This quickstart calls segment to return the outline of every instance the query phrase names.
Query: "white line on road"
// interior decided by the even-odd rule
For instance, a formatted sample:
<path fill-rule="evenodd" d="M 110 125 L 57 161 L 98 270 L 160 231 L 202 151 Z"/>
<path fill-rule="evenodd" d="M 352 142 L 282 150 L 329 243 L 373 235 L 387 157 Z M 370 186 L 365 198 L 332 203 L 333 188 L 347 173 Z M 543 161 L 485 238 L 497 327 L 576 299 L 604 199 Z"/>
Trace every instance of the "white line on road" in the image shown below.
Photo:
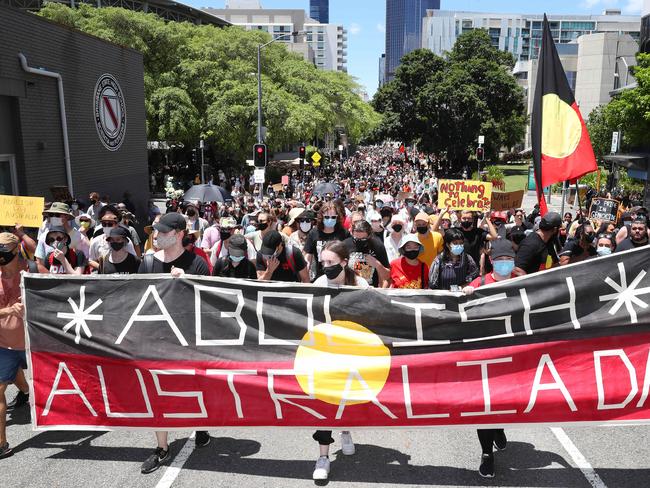
<path fill-rule="evenodd" d="M 587 460 L 567 435 L 562 428 L 551 428 L 551 430 L 558 440 L 569 454 L 578 468 L 580 469 L 587 480 L 593 488 L 608 488 Z"/>
<path fill-rule="evenodd" d="M 172 462 L 169 467 L 167 467 L 162 477 L 156 486 L 156 488 L 170 488 L 176 479 L 184 465 L 193 451 L 194 445 L 190 442 L 195 438 L 196 432 L 192 432 L 189 438 L 185 442 L 183 446 Z"/>

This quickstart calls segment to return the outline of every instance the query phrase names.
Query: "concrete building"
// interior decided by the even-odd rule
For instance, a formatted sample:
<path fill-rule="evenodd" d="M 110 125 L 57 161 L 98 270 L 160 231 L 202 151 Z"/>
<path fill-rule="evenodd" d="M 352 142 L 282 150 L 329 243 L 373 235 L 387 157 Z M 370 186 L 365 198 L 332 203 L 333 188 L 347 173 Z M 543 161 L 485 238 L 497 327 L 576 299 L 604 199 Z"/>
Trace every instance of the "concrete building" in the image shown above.
<path fill-rule="evenodd" d="M 322 24 L 329 24 L 329 0 L 310 0 L 310 17 Z"/>
<path fill-rule="evenodd" d="M 379 83 L 379 87 L 383 86 L 386 82 L 386 55 L 382 54 L 379 59 L 379 77 L 378 79 Z"/>
<path fill-rule="evenodd" d="M 90 191 L 97 191 L 119 201 L 125 191 L 130 192 L 140 215 L 145 215 L 149 193 L 147 154 L 146 144 L 143 59 L 140 53 L 59 25 L 18 9 L 0 5 L 0 131 L 0 189 L 3 194 L 42 196 L 47 200 L 52 200 L 51 187 L 67 186 L 74 197 L 85 199 Z"/>
<path fill-rule="evenodd" d="M 645 0 L 642 13 L 642 28 L 640 48 L 641 52 L 650 53 L 650 0 Z"/>
<path fill-rule="evenodd" d="M 386 61 L 385 82 L 392 80 L 403 56 L 422 46 L 422 20 L 426 15 L 427 9 L 440 9 L 440 0 L 386 0 L 386 29 L 385 46 Z"/>
<path fill-rule="evenodd" d="M 297 37 L 287 36 L 278 40 L 285 44 L 289 49 L 302 55 L 306 60 L 315 64 L 319 69 L 336 71 L 347 72 L 347 32 L 341 25 L 331 24 L 322 24 L 309 17 L 304 10 L 294 9 L 243 9 L 231 7 L 227 9 L 204 8 L 205 12 L 234 25 L 240 26 L 247 30 L 259 30 L 267 32 L 277 38 L 293 32 L 302 32 L 306 34 Z"/>
<path fill-rule="evenodd" d="M 488 31 L 495 48 L 512 53 L 518 61 L 524 61 L 537 58 L 541 47 L 543 15 L 487 13 L 437 10 L 427 10 L 423 21 L 421 46 L 431 50 L 440 56 L 451 49 L 461 34 L 476 29 L 484 29 Z M 580 36 L 601 32 L 608 32 L 618 34 L 628 34 L 637 41 L 640 35 L 640 20 L 638 16 L 622 15 L 620 10 L 606 10 L 603 15 L 549 15 L 548 18 L 554 39 L 557 44 L 567 44 L 577 40 Z"/>

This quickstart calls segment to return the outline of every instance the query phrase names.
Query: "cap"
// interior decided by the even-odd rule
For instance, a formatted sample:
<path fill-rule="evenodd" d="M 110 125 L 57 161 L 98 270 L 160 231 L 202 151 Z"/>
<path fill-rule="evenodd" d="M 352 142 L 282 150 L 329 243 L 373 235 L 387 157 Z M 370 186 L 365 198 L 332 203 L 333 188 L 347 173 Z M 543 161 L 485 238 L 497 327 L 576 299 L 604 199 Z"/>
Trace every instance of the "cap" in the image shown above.
<path fill-rule="evenodd" d="M 105 205 L 100 209 L 98 213 L 98 217 L 100 221 L 104 218 L 105 214 L 110 212 L 116 216 L 117 216 L 118 220 L 121 215 L 121 212 L 113 205 Z"/>
<path fill-rule="evenodd" d="M 303 210 L 303 211 L 298 217 L 299 220 L 314 220 L 317 218 L 316 214 L 313 210 L 309 209 L 305 209 L 307 210 Z"/>
<path fill-rule="evenodd" d="M 304 212 L 304 208 L 293 208 L 289 213 L 288 215 L 289 219 L 287 225 L 291 226 L 295 223 L 296 219 Z"/>
<path fill-rule="evenodd" d="M 222 217 L 219 222 L 219 226 L 223 229 L 231 229 L 236 227 L 237 223 L 235 219 L 231 217 Z"/>
<path fill-rule="evenodd" d="M 491 215 L 491 219 L 494 220 L 502 220 L 507 222 L 508 218 L 508 216 L 507 212 L 503 211 L 492 211 Z"/>
<path fill-rule="evenodd" d="M 271 255 L 275 253 L 278 246 L 283 242 L 281 234 L 277 231 L 271 231 L 263 238 L 260 252 L 264 255 Z"/>
<path fill-rule="evenodd" d="M 54 232 L 58 232 L 63 234 L 67 237 L 67 241 L 70 242 L 70 237 L 64 227 L 60 226 L 53 226 L 48 229 L 46 235 L 46 239 L 49 234 Z"/>
<path fill-rule="evenodd" d="M 248 248 L 246 239 L 243 235 L 239 234 L 234 234 L 229 238 L 227 247 L 230 255 L 236 257 L 246 256 Z"/>
<path fill-rule="evenodd" d="M 556 227 L 561 227 L 562 223 L 562 218 L 559 213 L 555 212 L 549 212 L 542 217 L 539 223 L 539 228 L 542 230 L 550 230 Z"/>
<path fill-rule="evenodd" d="M 491 255 L 492 259 L 500 257 L 508 257 L 515 258 L 515 253 L 512 246 L 512 242 L 509 240 L 501 238 L 491 242 Z"/>
<path fill-rule="evenodd" d="M 381 215 L 377 212 L 376 211 L 372 211 L 368 213 L 367 218 L 368 222 L 376 221 L 380 221 L 382 219 Z"/>
<path fill-rule="evenodd" d="M 170 212 L 161 217 L 158 223 L 153 224 L 154 229 L 158 231 L 163 233 L 167 233 L 173 231 L 173 230 L 178 231 L 186 229 L 187 223 L 184 217 L 180 214 L 176 212 Z"/>
<path fill-rule="evenodd" d="M 124 227 L 120 225 L 119 225 L 112 228 L 111 229 L 108 238 L 117 237 L 121 237 L 127 240 L 129 240 L 131 237 L 130 231 Z"/>
<path fill-rule="evenodd" d="M 11 233 L 7 232 L 2 232 L 4 233 L 0 233 L 0 252 L 8 252 L 13 250 L 20 241 L 18 237 Z"/>
<path fill-rule="evenodd" d="M 419 212 L 415 217 L 413 220 L 416 221 L 424 221 L 428 223 L 429 221 L 429 215 L 424 212 Z"/>
<path fill-rule="evenodd" d="M 62 202 L 53 202 L 49 209 L 43 211 L 43 215 L 54 214 L 64 214 L 73 217 L 70 207 L 66 204 Z"/>
<path fill-rule="evenodd" d="M 399 245 L 399 249 L 402 249 L 407 243 L 412 242 L 418 244 L 422 249 L 423 245 L 415 234 L 405 234 L 400 241 Z"/>

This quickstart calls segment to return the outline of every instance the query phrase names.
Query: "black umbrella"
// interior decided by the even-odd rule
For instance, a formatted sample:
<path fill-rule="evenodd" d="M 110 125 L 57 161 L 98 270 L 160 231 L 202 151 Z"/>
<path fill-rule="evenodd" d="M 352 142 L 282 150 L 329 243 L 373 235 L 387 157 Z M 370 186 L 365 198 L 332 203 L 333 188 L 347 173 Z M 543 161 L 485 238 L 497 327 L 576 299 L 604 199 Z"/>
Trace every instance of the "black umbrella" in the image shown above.
<path fill-rule="evenodd" d="M 313 193 L 317 195 L 323 195 L 330 194 L 334 195 L 338 193 L 339 189 L 338 185 L 331 183 L 322 183 L 317 185 L 314 189 Z"/>
<path fill-rule="evenodd" d="M 195 185 L 188 189 L 183 196 L 184 200 L 197 200 L 201 202 L 220 202 L 222 203 L 228 200 L 232 200 L 232 197 L 228 191 L 219 186 L 211 184 L 203 184 L 201 185 Z"/>

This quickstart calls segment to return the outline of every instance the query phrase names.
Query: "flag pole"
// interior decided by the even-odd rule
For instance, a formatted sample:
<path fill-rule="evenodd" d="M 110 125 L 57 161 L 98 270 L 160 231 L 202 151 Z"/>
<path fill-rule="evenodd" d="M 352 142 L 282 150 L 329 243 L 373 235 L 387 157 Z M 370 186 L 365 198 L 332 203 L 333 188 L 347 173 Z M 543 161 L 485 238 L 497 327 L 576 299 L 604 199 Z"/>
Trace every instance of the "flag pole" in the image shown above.
<path fill-rule="evenodd" d="M 577 179 L 575 184 L 576 190 L 576 201 L 577 201 L 580 213 L 582 216 L 582 210 L 579 192 L 579 184 Z"/>

